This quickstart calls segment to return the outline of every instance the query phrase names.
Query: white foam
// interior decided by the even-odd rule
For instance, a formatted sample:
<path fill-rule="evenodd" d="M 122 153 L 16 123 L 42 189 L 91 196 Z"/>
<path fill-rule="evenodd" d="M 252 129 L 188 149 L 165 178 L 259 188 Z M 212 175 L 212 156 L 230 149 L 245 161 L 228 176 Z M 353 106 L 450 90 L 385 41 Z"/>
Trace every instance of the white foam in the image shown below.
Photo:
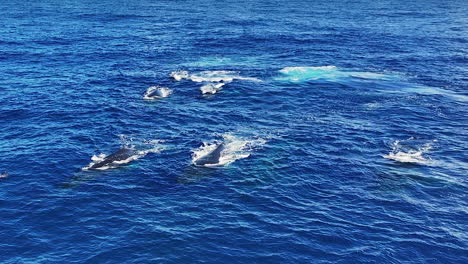
<path fill-rule="evenodd" d="M 152 100 L 160 98 L 164 98 L 170 95 L 173 91 L 170 89 L 165 87 L 155 86 L 150 86 L 145 93 L 143 98 L 146 100 Z"/>
<path fill-rule="evenodd" d="M 354 77 L 366 79 L 380 79 L 382 80 L 389 79 L 389 76 L 384 74 L 375 73 L 369 72 L 342 72 L 344 76 L 349 75 L 349 76 Z"/>
<path fill-rule="evenodd" d="M 240 76 L 238 72 L 232 71 L 203 71 L 198 73 L 192 74 L 189 77 L 189 79 L 195 82 L 219 82 L 223 81 L 226 82 L 230 82 L 234 80 L 242 80 L 259 82 L 262 81 L 256 78 Z"/>
<path fill-rule="evenodd" d="M 190 74 L 186 71 L 178 71 L 171 73 L 171 77 L 178 81 L 185 79 L 189 79 L 194 82 L 219 82 L 223 81 L 226 82 L 230 82 L 234 80 L 240 80 L 260 82 L 261 80 L 257 78 L 240 76 L 238 72 L 232 71 L 226 71 L 220 70 L 218 71 L 203 71 L 196 73 Z"/>
<path fill-rule="evenodd" d="M 394 160 L 403 163 L 407 163 L 428 164 L 432 161 L 423 155 L 432 149 L 432 143 L 426 143 L 421 146 L 418 146 L 410 148 L 401 144 L 401 141 L 397 140 L 392 144 L 392 150 L 389 154 L 381 156 L 387 159 Z"/>
<path fill-rule="evenodd" d="M 97 163 L 98 162 L 100 162 L 104 160 L 107 156 L 106 154 L 102 153 L 98 155 L 93 155 L 91 159 L 93 161 Z"/>
<path fill-rule="evenodd" d="M 209 83 L 200 87 L 202 94 L 214 94 L 220 90 L 226 84 L 224 83 Z"/>
<path fill-rule="evenodd" d="M 252 151 L 266 143 L 266 140 L 259 138 L 246 138 L 238 137 L 228 133 L 224 133 L 222 141 L 204 142 L 202 146 L 197 149 L 193 150 L 192 159 L 192 163 L 196 165 L 196 161 L 212 152 L 219 144 L 223 142 L 225 147 L 222 152 L 218 164 L 208 164 L 203 166 L 210 167 L 218 167 L 227 165 L 239 159 L 246 158 L 250 156 Z"/>

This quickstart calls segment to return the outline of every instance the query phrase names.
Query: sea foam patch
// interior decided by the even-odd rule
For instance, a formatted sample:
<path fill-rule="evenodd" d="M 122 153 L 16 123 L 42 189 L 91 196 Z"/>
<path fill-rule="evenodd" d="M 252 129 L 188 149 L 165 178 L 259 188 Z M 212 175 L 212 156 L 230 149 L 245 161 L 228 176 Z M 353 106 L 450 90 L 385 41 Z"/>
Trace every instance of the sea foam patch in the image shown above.
<path fill-rule="evenodd" d="M 184 79 L 188 79 L 194 82 L 231 82 L 234 80 L 240 80 L 260 82 L 261 80 L 257 78 L 251 77 L 247 77 L 241 76 L 239 72 L 233 71 L 218 70 L 216 71 L 203 71 L 194 73 L 190 73 L 186 71 L 175 71 L 169 75 L 177 81 L 183 80 Z"/>
<path fill-rule="evenodd" d="M 438 140 L 435 140 L 428 142 L 422 144 L 412 138 L 406 140 L 397 140 L 392 143 L 392 149 L 389 154 L 381 156 L 382 157 L 402 163 L 424 164 L 425 166 L 433 162 L 427 155 L 427 151 L 428 152 L 433 148 L 433 144 Z"/>
<path fill-rule="evenodd" d="M 332 65 L 327 66 L 309 67 L 285 67 L 279 71 L 281 75 L 275 78 L 276 80 L 281 81 L 298 82 L 296 83 L 317 80 L 323 79 L 324 80 L 334 81 L 346 78 L 375 79 L 373 80 L 389 80 L 393 78 L 392 76 L 383 74 L 368 72 L 363 72 L 353 71 L 342 69 Z"/>

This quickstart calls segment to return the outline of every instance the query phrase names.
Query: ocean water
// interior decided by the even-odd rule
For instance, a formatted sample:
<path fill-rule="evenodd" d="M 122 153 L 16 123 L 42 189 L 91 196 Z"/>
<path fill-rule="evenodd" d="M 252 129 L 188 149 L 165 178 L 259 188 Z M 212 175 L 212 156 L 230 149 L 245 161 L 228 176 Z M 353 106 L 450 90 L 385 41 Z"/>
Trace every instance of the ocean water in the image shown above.
<path fill-rule="evenodd" d="M 167 1 L 13 0 L 0 2 L 0 172 L 9 172 L 0 178 L 0 263 L 432 263 L 468 263 L 468 201 L 467 196 L 468 2 L 460 0 L 447 1 L 397 0 L 367 1 L 245 1 Z M 131 155 L 93 170 L 123 145 L 132 149 Z M 222 144 L 223 149 L 214 166 L 194 166 Z"/>

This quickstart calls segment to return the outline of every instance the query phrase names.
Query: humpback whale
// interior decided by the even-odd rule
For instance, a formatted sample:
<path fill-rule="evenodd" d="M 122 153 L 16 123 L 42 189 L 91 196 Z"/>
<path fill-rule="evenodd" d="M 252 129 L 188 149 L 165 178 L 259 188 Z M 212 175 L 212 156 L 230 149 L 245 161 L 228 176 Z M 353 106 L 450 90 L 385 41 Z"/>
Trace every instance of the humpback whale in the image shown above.
<path fill-rule="evenodd" d="M 214 94 L 221 89 L 221 87 L 225 85 L 225 83 L 221 80 L 220 82 L 216 84 L 214 83 L 210 83 L 203 85 L 200 89 L 203 95 L 204 94 Z"/>
<path fill-rule="evenodd" d="M 215 165 L 219 163 L 222 151 L 225 149 L 225 145 L 224 142 L 222 142 L 213 150 L 207 154 L 194 161 L 194 165 L 199 166 L 211 165 Z"/>
<path fill-rule="evenodd" d="M 181 81 L 180 80 L 189 78 L 189 73 L 186 71 L 177 71 L 173 72 L 169 75 L 177 81 Z"/>
<path fill-rule="evenodd" d="M 151 100 L 159 98 L 163 98 L 169 96 L 172 92 L 172 90 L 168 88 L 156 86 L 150 86 L 145 93 L 143 98 L 147 100 Z"/>
<path fill-rule="evenodd" d="M 94 163 L 90 164 L 91 165 L 85 169 L 90 170 L 94 170 L 105 169 L 109 166 L 116 165 L 128 162 L 134 158 L 136 158 L 138 153 L 132 148 L 126 146 L 122 146 L 119 150 L 107 156 L 106 156 L 101 160 Z"/>

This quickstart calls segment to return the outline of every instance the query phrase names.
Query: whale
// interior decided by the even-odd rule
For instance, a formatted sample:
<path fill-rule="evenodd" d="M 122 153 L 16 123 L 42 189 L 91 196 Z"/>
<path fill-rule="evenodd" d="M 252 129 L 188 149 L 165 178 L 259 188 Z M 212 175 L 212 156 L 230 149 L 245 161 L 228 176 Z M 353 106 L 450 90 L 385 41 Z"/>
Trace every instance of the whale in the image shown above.
<path fill-rule="evenodd" d="M 194 160 L 194 165 L 198 166 L 215 165 L 219 163 L 220 161 L 222 151 L 225 149 L 225 145 L 223 141 L 222 143 L 218 144 L 215 149 L 195 161 Z"/>
<path fill-rule="evenodd" d="M 156 86 L 150 86 L 145 93 L 143 98 L 146 100 L 152 100 L 169 96 L 172 92 L 172 90 L 168 88 Z"/>
<path fill-rule="evenodd" d="M 134 149 L 126 146 L 124 146 L 120 148 L 120 149 L 113 153 L 105 157 L 100 161 L 93 164 L 88 167 L 87 170 L 95 170 L 104 169 L 109 166 L 116 165 L 124 163 L 126 163 L 136 155 L 138 154 Z"/>
<path fill-rule="evenodd" d="M 214 84 L 216 83 L 209 83 L 202 86 L 201 85 L 200 91 L 201 89 L 202 94 L 214 94 L 218 92 L 225 84 L 222 80 L 221 82 Z"/>
<path fill-rule="evenodd" d="M 189 74 L 188 71 L 177 71 L 173 72 L 169 75 L 177 81 L 180 81 L 184 79 L 188 79 L 189 78 Z"/>
<path fill-rule="evenodd" d="M 150 153 L 158 153 L 164 149 L 159 143 L 159 140 L 146 140 L 140 145 L 135 145 L 127 143 L 119 147 L 116 151 L 109 155 L 101 154 L 92 156 L 91 161 L 87 166 L 80 168 L 80 170 L 76 172 L 67 180 L 59 185 L 62 188 L 72 188 L 77 187 L 103 174 L 97 172 L 110 169 L 114 169 L 127 164 L 145 156 Z M 149 144 L 149 147 L 144 145 Z"/>

